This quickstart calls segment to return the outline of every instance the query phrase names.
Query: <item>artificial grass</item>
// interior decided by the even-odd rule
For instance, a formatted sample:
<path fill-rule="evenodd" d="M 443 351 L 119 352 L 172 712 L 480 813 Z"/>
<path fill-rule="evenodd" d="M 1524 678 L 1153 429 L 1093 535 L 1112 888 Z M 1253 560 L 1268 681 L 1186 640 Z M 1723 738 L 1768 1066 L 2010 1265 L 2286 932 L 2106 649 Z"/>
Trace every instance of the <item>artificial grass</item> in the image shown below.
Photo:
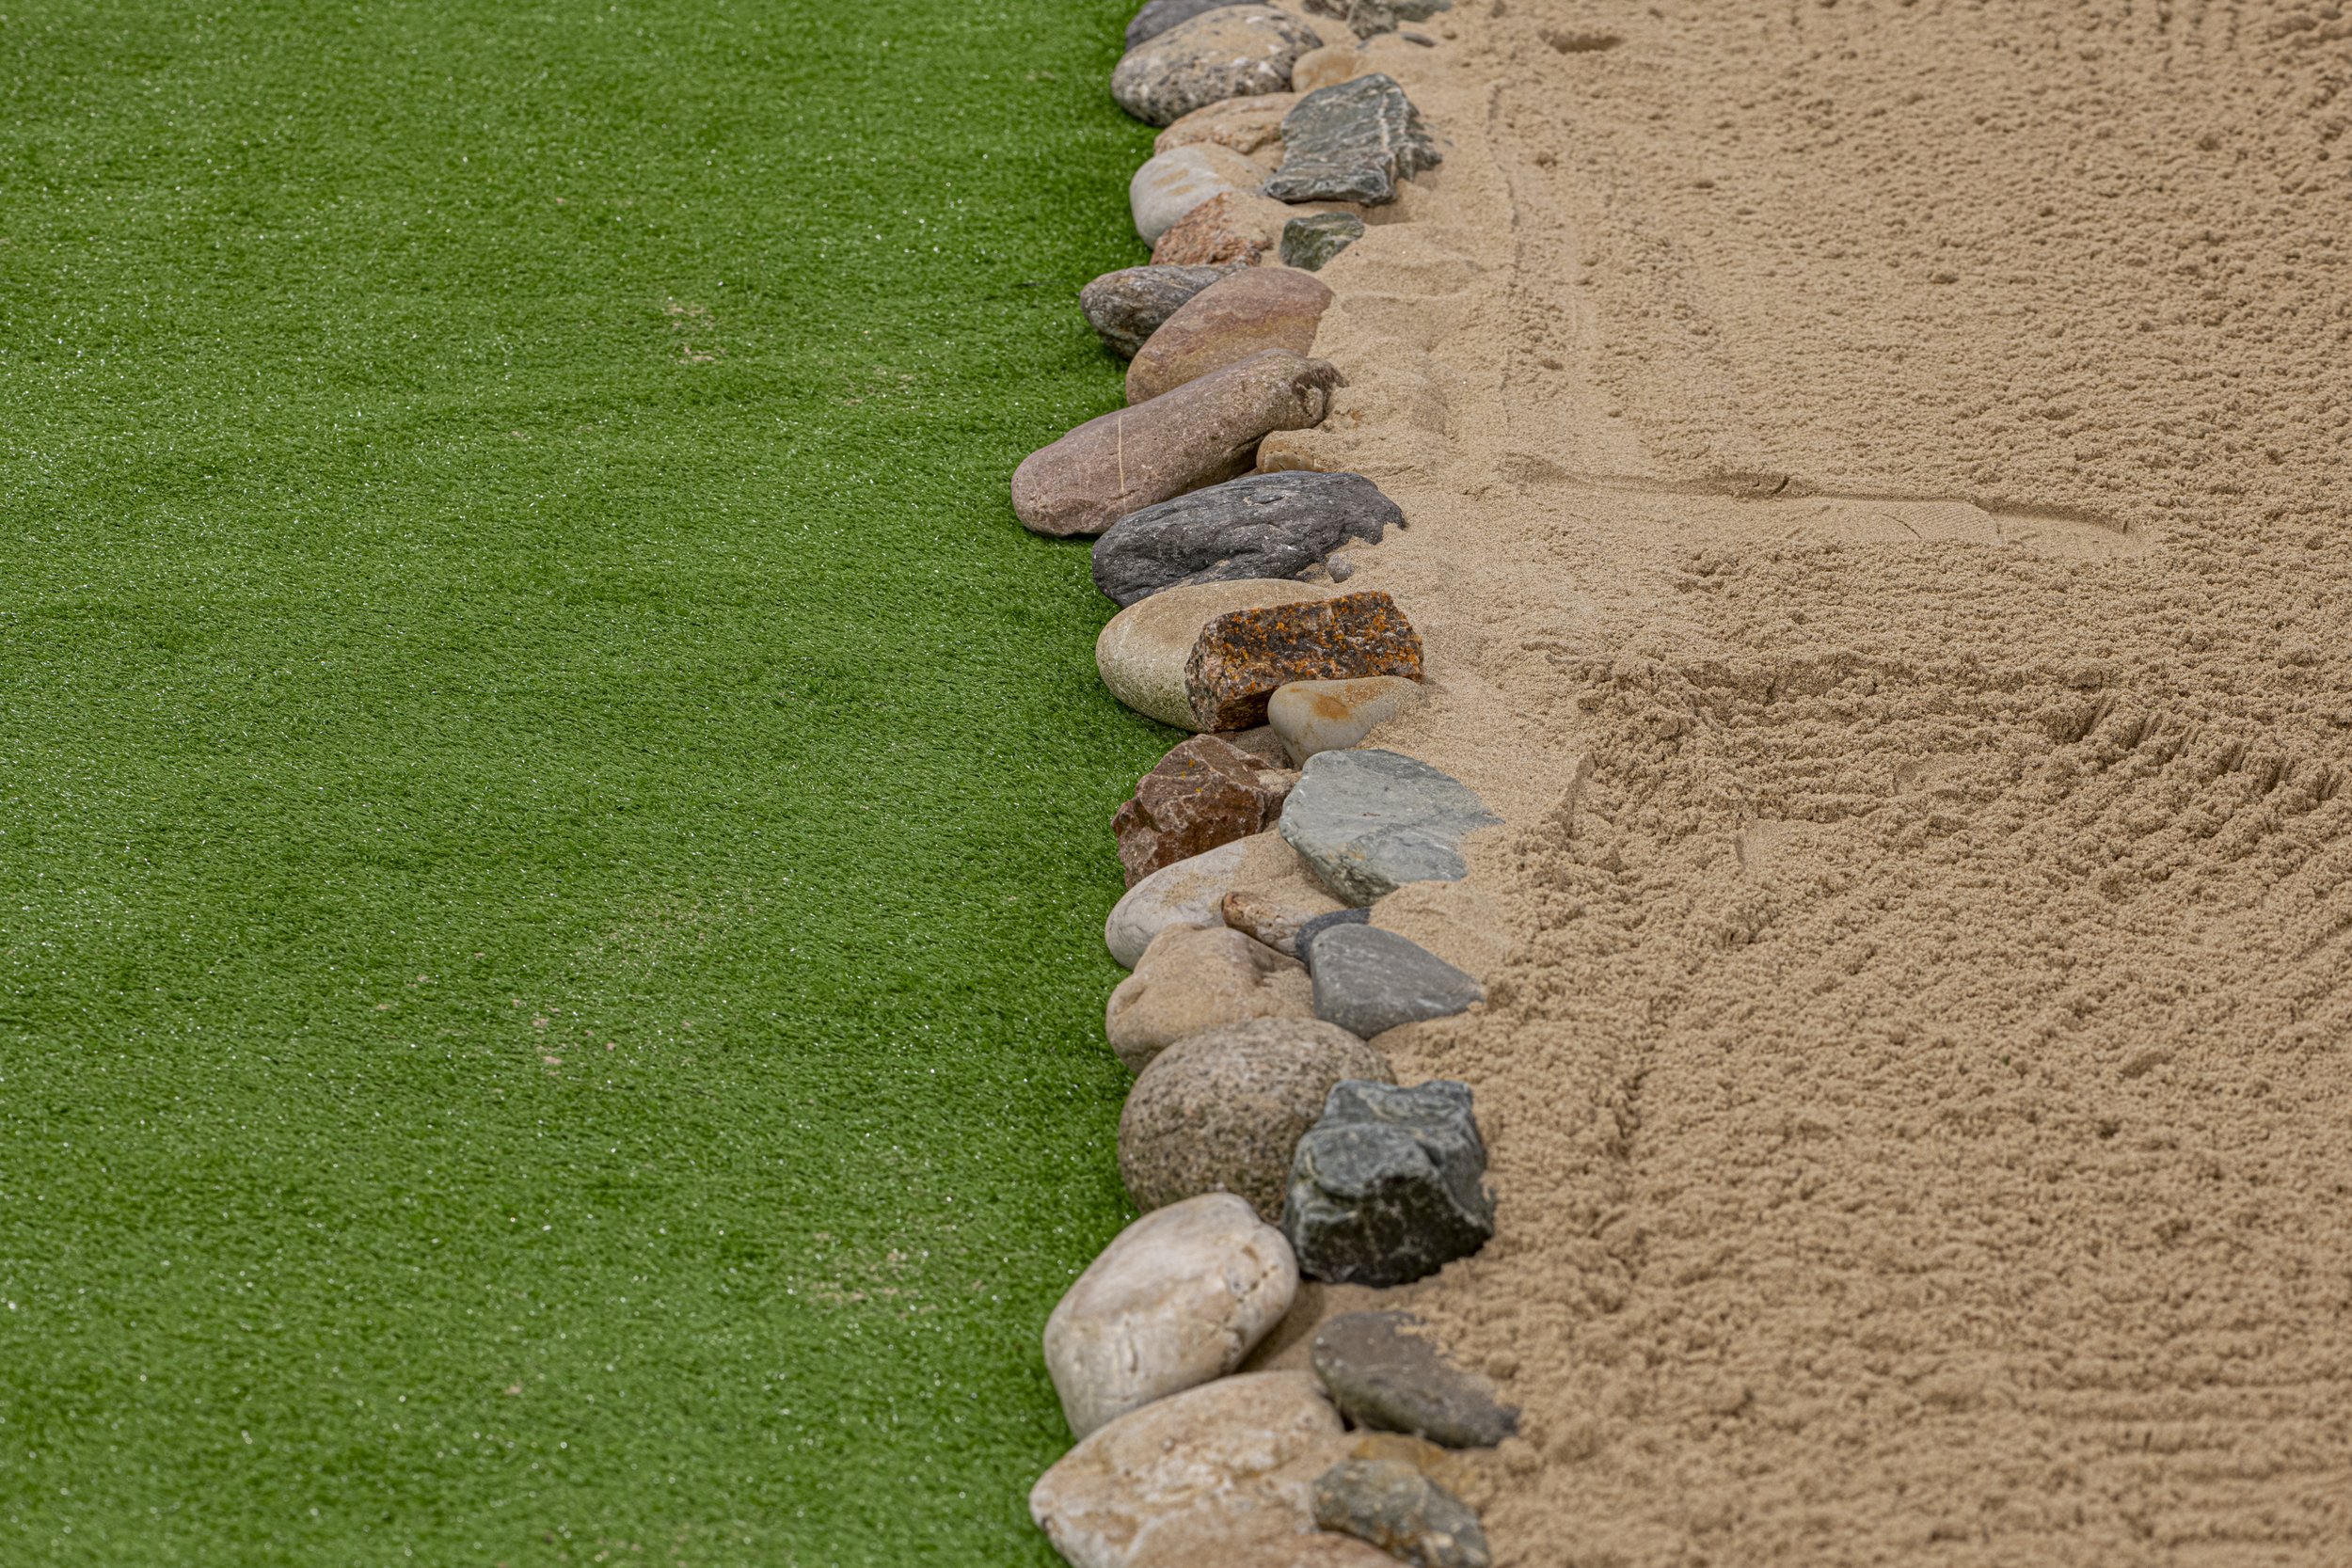
<path fill-rule="evenodd" d="M 1068 1442 L 1036 1346 L 1050 1304 L 1128 1215 L 1112 1156 L 1125 1074 L 1101 1042 L 1103 912 L 1120 889 L 1106 816 L 1168 738 L 1101 691 L 1085 548 L 1026 536 L 1005 499 L 1019 456 L 1119 400 L 1120 380 L 1073 307 L 1088 277 L 1138 260 L 1123 189 L 1150 137 L 1107 102 L 1123 4 L 423 0 L 357 7 L 28 1 L 0 23 L 0 1562 L 36 1564 L 1051 1563 L 1024 1495 Z"/>

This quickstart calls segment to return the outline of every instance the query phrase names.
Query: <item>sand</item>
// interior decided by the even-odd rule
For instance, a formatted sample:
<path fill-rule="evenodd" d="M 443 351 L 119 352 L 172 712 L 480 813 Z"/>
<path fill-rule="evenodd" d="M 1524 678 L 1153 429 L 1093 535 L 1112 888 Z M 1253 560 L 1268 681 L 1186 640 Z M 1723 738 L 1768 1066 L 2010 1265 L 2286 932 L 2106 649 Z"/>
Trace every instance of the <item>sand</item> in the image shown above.
<path fill-rule="evenodd" d="M 1470 0 L 1421 27 L 1436 44 L 1375 43 L 1444 140 L 1448 159 L 1323 274 L 1341 295 L 1316 344 L 1352 378 L 1325 430 L 1275 439 L 1268 459 L 1359 468 L 1404 504 L 1413 527 L 1349 558 L 1423 627 L 1438 699 L 1380 737 L 1459 773 L 1508 817 L 1473 842 L 1473 882 L 1392 899 L 1380 914 L 1487 979 L 1485 1011 L 1386 1037 L 1402 1070 L 1470 1080 L 1489 1131 L 1502 1228 L 1483 1254 L 1399 1292 L 1527 1410 L 1488 1525 L 1507 1565 L 2352 1563 L 2352 21 L 2337 4 L 2130 0 L 1666 0 L 1659 5 Z"/>

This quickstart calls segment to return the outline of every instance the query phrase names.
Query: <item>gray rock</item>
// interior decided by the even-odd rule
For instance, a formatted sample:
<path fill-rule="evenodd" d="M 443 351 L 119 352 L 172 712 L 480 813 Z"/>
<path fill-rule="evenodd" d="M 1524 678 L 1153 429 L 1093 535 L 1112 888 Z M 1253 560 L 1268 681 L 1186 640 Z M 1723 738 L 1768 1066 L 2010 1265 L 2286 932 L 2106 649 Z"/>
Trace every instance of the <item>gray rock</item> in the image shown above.
<path fill-rule="evenodd" d="M 1311 970 L 1315 1015 L 1367 1038 L 1400 1025 L 1458 1014 L 1485 997 L 1478 980 L 1397 933 L 1363 924 L 1317 933 L 1307 955 Z"/>
<path fill-rule="evenodd" d="M 1311 1346 L 1311 1364 L 1336 1405 L 1355 1426 L 1410 1434 L 1454 1449 L 1491 1448 L 1517 1433 L 1518 1411 L 1499 1402 L 1486 1381 L 1452 1365 L 1430 1339 L 1411 1331 L 1423 1326 L 1413 1315 L 1396 1310 L 1346 1313 L 1328 1320 L 1318 1329 Z"/>
<path fill-rule="evenodd" d="M 1131 51 L 1142 43 L 1206 11 L 1226 6 L 1248 3 L 1251 0 L 1148 0 L 1126 26 L 1123 47 Z"/>
<path fill-rule="evenodd" d="M 1120 1120 L 1118 1155 L 1122 1179 L 1137 1208 L 1148 1212 L 1209 1192 L 1226 1192 L 1244 1198 L 1268 1222 L 1279 1220 L 1296 1142 L 1316 1122 L 1331 1088 L 1343 1080 L 1391 1082 L 1391 1072 L 1380 1052 L 1342 1029 L 1311 1020 L 1260 1019 L 1217 1028 L 1182 1039 L 1149 1063 L 1130 1092 Z"/>
<path fill-rule="evenodd" d="M 1283 265 L 1311 272 L 1318 271 L 1335 256 L 1363 235 L 1366 228 L 1360 216 L 1345 213 L 1322 213 L 1292 218 L 1284 225 L 1279 241 L 1279 258 Z"/>
<path fill-rule="evenodd" d="M 1264 195 L 1288 202 L 1336 200 L 1376 206 L 1395 199 L 1397 181 L 1437 166 L 1442 158 L 1401 87 L 1386 73 L 1375 73 L 1310 92 L 1288 113 L 1283 123 L 1284 159 L 1279 171 L 1264 184 Z"/>
<path fill-rule="evenodd" d="M 1291 67 L 1299 55 L 1323 45 L 1321 38 L 1307 24 L 1266 5 L 1246 4 L 1210 8 L 1152 37 L 1129 51 L 1113 71 L 1112 95 L 1128 112 L 1152 125 L 1165 126 L 1200 108 L 1231 98 L 1283 91 L 1290 87 Z"/>
<path fill-rule="evenodd" d="M 1311 947 L 1317 937 L 1336 927 L 1366 924 L 1370 918 L 1370 911 L 1365 908 L 1347 908 L 1311 917 L 1300 926 L 1294 942 L 1295 956 L 1309 963 L 1311 974 Z"/>
<path fill-rule="evenodd" d="M 1437 14 L 1454 8 L 1454 0 L 1389 0 L 1390 8 L 1401 21 L 1415 22 L 1424 21 Z"/>
<path fill-rule="evenodd" d="M 1325 1281 L 1384 1287 L 1411 1283 L 1476 1250 L 1493 1234 L 1493 1200 L 1484 1188 L 1486 1152 L 1475 1123 L 1469 1085 L 1436 1080 L 1407 1088 L 1350 1080 L 1335 1086 L 1315 1127 L 1301 1139 L 1294 1158 L 1282 1224 L 1305 1276 Z"/>
<path fill-rule="evenodd" d="M 1280 833 L 1333 893 L 1352 905 L 1367 905 L 1407 882 L 1460 880 L 1468 873 L 1458 847 L 1466 832 L 1499 822 L 1472 790 L 1441 771 L 1398 752 L 1372 748 L 1324 752 L 1309 758 L 1283 811 Z"/>
<path fill-rule="evenodd" d="M 1243 269 L 1242 262 L 1199 266 L 1155 265 L 1126 268 L 1096 277 L 1080 292 L 1081 309 L 1109 350 L 1122 359 L 1131 359 L 1155 329 L 1193 296 L 1227 275 Z"/>
<path fill-rule="evenodd" d="M 1305 0 L 1304 8 L 1314 14 L 1342 19 L 1359 39 L 1396 31 L 1400 13 L 1390 0 Z"/>
<path fill-rule="evenodd" d="M 1351 541 L 1378 543 L 1389 526 L 1404 526 L 1404 514 L 1372 482 L 1359 474 L 1289 471 L 1248 475 L 1138 510 L 1121 518 L 1097 540 L 1092 556 L 1093 578 L 1104 593 L 1124 607 L 1170 587 L 1211 581 L 1296 578 Z"/>
<path fill-rule="evenodd" d="M 1311 1504 L 1318 1528 L 1363 1539 L 1401 1560 L 1426 1568 L 1490 1568 L 1492 1557 L 1476 1513 L 1413 1466 L 1396 1461 L 1351 1459 L 1333 1466 L 1312 1483 Z"/>

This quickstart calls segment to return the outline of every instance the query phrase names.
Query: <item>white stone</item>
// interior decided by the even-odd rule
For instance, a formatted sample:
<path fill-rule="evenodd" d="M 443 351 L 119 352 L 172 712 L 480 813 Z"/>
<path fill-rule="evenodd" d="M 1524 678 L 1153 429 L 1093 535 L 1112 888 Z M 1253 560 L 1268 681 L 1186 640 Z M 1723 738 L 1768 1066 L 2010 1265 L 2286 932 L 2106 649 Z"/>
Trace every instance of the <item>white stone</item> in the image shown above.
<path fill-rule="evenodd" d="M 1225 1378 L 1150 1404 L 1101 1429 L 1080 1443 L 1036 1483 L 1029 1499 L 1032 1517 L 1073 1568 L 1247 1568 L 1287 1560 L 1279 1555 L 1315 1532 L 1310 1497 L 1312 1481 L 1344 1455 L 1343 1425 L 1310 1371 L 1277 1371 Z"/>
<path fill-rule="evenodd" d="M 1312 1016 L 1313 988 L 1303 964 L 1221 923 L 1215 927 L 1169 926 L 1156 935 L 1131 974 L 1113 990 L 1105 1010 L 1105 1031 L 1112 1049 L 1124 1064 L 1139 1074 L 1163 1049 L 1195 1034 L 1257 1018 L 1304 1018 Z"/>
<path fill-rule="evenodd" d="M 1247 1199 L 1214 1191 L 1154 1210 L 1122 1230 L 1068 1291 L 1050 1317 L 1044 1334 L 1044 1356 L 1073 1433 L 1080 1438 L 1132 1410 L 1232 1371 L 1285 1314 L 1296 1294 L 1298 1276 L 1292 1250 L 1280 1231 L 1261 1220 Z"/>
<path fill-rule="evenodd" d="M 1378 725 L 1419 705 L 1424 696 L 1421 684 L 1401 676 L 1388 675 L 1348 679 L 1298 681 L 1278 688 L 1269 699 L 1268 722 L 1281 739 L 1295 766 L 1319 752 L 1352 748 L 1366 738 Z"/>
<path fill-rule="evenodd" d="M 1200 583 L 1164 590 L 1127 607 L 1106 624 L 1098 637 L 1096 655 L 1099 673 L 1114 696 L 1130 708 L 1184 730 L 1197 730 L 1184 678 L 1184 667 L 1204 626 L 1216 617 L 1238 610 L 1306 601 L 1327 595 L 1323 588 L 1287 579 L 1244 579 Z"/>
<path fill-rule="evenodd" d="M 1141 879 L 1117 902 L 1106 920 L 1104 937 L 1111 955 L 1122 966 L 1133 970 L 1154 936 L 1170 925 L 1214 926 L 1219 924 L 1222 901 L 1244 860 L 1250 839 L 1230 843 L 1165 867 Z"/>
<path fill-rule="evenodd" d="M 1230 190 L 1255 194 L 1265 178 L 1263 169 L 1244 155 L 1229 148 L 1211 143 L 1184 146 L 1154 155 L 1138 168 L 1130 184 L 1131 211 L 1137 232 L 1146 245 L 1155 245 L 1163 233 L 1197 206 Z"/>

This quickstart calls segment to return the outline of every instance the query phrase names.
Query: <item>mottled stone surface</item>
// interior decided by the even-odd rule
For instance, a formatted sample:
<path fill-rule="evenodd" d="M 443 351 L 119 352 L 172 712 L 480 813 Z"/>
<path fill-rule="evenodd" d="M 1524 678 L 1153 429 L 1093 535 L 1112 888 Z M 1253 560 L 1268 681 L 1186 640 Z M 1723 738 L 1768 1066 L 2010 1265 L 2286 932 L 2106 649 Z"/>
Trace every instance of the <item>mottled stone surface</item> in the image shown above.
<path fill-rule="evenodd" d="M 1213 198 L 1232 192 L 1256 193 L 1263 182 L 1264 171 L 1244 155 L 1215 144 L 1200 144 L 1158 153 L 1142 165 L 1131 179 L 1129 193 L 1132 218 L 1139 237 L 1150 245 L 1190 211 Z M 1263 346 L 1294 346 L 1269 343 Z"/>
<path fill-rule="evenodd" d="M 1093 579 L 1105 594 L 1125 606 L 1170 589 L 1212 581 L 1295 578 L 1352 541 L 1378 542 L 1390 526 L 1403 526 L 1403 512 L 1368 480 L 1357 473 L 1284 473 L 1248 475 L 1129 514 L 1104 533 L 1093 547 Z"/>
<path fill-rule="evenodd" d="M 1267 721 L 1267 701 L 1278 688 L 1295 680 L 1391 674 L 1419 680 L 1422 671 L 1422 645 L 1418 633 L 1386 592 L 1374 590 L 1302 604 L 1240 610 L 1217 618 L 1203 628 L 1185 666 L 1186 689 L 1195 727 L 1207 730 L 1242 728 Z"/>
<path fill-rule="evenodd" d="M 1486 1152 L 1474 1120 L 1471 1091 L 1462 1083 L 1439 1080 L 1407 1087 L 1348 1081 L 1333 1088 L 1321 1117 L 1298 1144 L 1287 1190 L 1282 1226 L 1304 1275 L 1318 1281 L 1386 1287 L 1409 1283 L 1479 1249 L 1493 1233 L 1493 1198 L 1485 1191 Z"/>
<path fill-rule="evenodd" d="M 1227 6 L 1250 3 L 1250 0 L 1148 0 L 1126 26 L 1123 45 L 1130 52 L 1142 43 L 1206 11 Z"/>
<path fill-rule="evenodd" d="M 1168 1048 L 1146 1068 L 1128 1095 L 1119 1127 L 1119 1163 L 1128 1192 L 1139 1209 L 1148 1211 L 1212 1191 L 1236 1194 L 1269 1222 L 1279 1220 L 1296 1143 L 1319 1117 L 1331 1088 L 1343 1080 L 1391 1082 L 1393 1075 L 1381 1053 L 1341 1028 L 1311 1020 L 1253 1020 L 1189 1037 Z"/>
<path fill-rule="evenodd" d="M 1197 736 L 1174 747 L 1138 784 L 1136 794 L 1117 810 L 1112 824 L 1129 888 L 1157 871 L 1221 846 L 1267 830 L 1277 819 L 1295 774 L 1265 768 L 1259 760 L 1215 736 Z"/>
<path fill-rule="evenodd" d="M 1426 1568 L 1491 1568 L 1492 1557 L 1476 1513 L 1414 1466 L 1390 1461 L 1348 1459 L 1315 1480 L 1311 1504 L 1317 1526 L 1364 1540 L 1401 1560 Z"/>
<path fill-rule="evenodd" d="M 1225 924 L 1290 957 L 1304 957 L 1299 946 L 1308 927 L 1332 911 L 1329 900 L 1273 896 L 1260 892 L 1235 890 L 1226 893 L 1219 907 Z M 1337 913 L 1361 916 L 1364 911 L 1342 910 Z"/>
<path fill-rule="evenodd" d="M 1365 739 L 1381 724 L 1420 705 L 1425 693 L 1420 683 L 1395 676 L 1375 676 L 1339 681 L 1318 680 L 1290 683 L 1277 689 L 1268 700 L 1268 725 L 1282 738 L 1295 766 L 1322 752 L 1353 748 Z"/>
<path fill-rule="evenodd" d="M 1270 348 L 1305 355 L 1312 348 L 1318 325 L 1333 295 L 1328 286 L 1303 273 L 1283 268 L 1246 268 L 1202 291 L 1171 316 L 1136 356 L 1127 372 L 1126 389 L 1130 404 L 1152 398 L 1220 367 Z M 1162 155 L 1248 161 L 1221 149 L 1195 150 Z"/>
<path fill-rule="evenodd" d="M 1230 928 L 1170 926 L 1153 937 L 1132 974 L 1112 991 L 1106 1009 L 1105 1029 L 1112 1050 L 1130 1069 L 1140 1073 L 1165 1049 L 1192 1035 L 1257 1018 L 1311 1018 L 1311 985 L 1302 965 Z"/>
<path fill-rule="evenodd" d="M 1442 159 L 1415 109 L 1394 79 L 1377 71 L 1306 94 L 1284 119 L 1282 166 L 1265 185 L 1265 195 L 1288 202 L 1337 200 L 1375 206 L 1394 200 L 1397 182 L 1438 164 Z"/>
<path fill-rule="evenodd" d="M 1453 1365 L 1427 1336 L 1425 1326 L 1411 1314 L 1398 1311 L 1346 1313 L 1327 1321 L 1315 1335 L 1311 1351 L 1311 1366 L 1337 1407 L 1354 1425 L 1413 1435 L 1454 1449 L 1493 1448 L 1517 1432 L 1518 1411 L 1499 1402 L 1487 1381 Z"/>
<path fill-rule="evenodd" d="M 1091 420 L 1023 461 L 1011 479 L 1014 511 L 1026 527 L 1057 537 L 1100 533 L 1123 515 L 1171 497 L 1249 472 L 1258 441 L 1269 431 L 1308 427 L 1322 421 L 1341 375 L 1329 363 L 1274 349 L 1208 373 L 1161 397 Z"/>
<path fill-rule="evenodd" d="M 1454 8 L 1454 0 L 1389 0 L 1391 7 L 1400 21 L 1410 22 L 1425 21 L 1439 13 Z"/>
<path fill-rule="evenodd" d="M 1102 1428 L 1073 1448 L 1037 1482 L 1028 1498 L 1032 1517 L 1073 1568 L 1240 1568 L 1267 1560 L 1257 1553 L 1313 1534 L 1310 1488 L 1345 1449 L 1342 1424 L 1311 1372 L 1280 1370 L 1228 1377 L 1151 1403 Z"/>
<path fill-rule="evenodd" d="M 1215 926 L 1219 924 L 1221 906 L 1247 851 L 1247 840 L 1222 846 L 1166 867 L 1138 881 L 1117 902 L 1105 922 L 1105 944 L 1116 961 L 1132 970 L 1159 931 L 1172 925 Z"/>
<path fill-rule="evenodd" d="M 1132 358 L 1156 328 L 1194 295 L 1241 267 L 1241 262 L 1214 265 L 1152 265 L 1122 269 L 1094 278 L 1080 292 L 1081 309 L 1108 349 L 1121 358 Z"/>
<path fill-rule="evenodd" d="M 1323 598 L 1327 590 L 1289 579 L 1246 579 L 1233 581 L 1210 581 L 1170 589 L 1136 602 L 1113 617 L 1098 636 L 1095 653 L 1099 674 L 1114 697 L 1132 709 L 1179 728 L 1196 729 L 1185 676 L 1187 663 L 1205 626 L 1226 613 L 1253 607 L 1289 604 Z"/>
<path fill-rule="evenodd" d="M 1162 130 L 1154 140 L 1154 152 L 1164 152 L 1182 146 L 1216 143 L 1248 155 L 1279 142 L 1281 119 L 1296 101 L 1296 93 L 1282 92 L 1236 98 L 1211 104 L 1187 115 Z"/>
<path fill-rule="evenodd" d="M 1351 905 L 1368 905 L 1407 882 L 1458 880 L 1468 873 L 1459 847 L 1466 833 L 1499 821 L 1471 789 L 1433 767 L 1392 751 L 1370 748 L 1322 752 L 1309 758 L 1285 809 L 1279 832 L 1328 889 Z"/>
<path fill-rule="evenodd" d="M 1485 998 L 1478 980 L 1401 935 L 1367 924 L 1318 932 L 1304 956 L 1311 967 L 1316 1016 L 1368 1037 L 1405 1024 L 1459 1014 Z"/>
<path fill-rule="evenodd" d="M 1203 264 L 1254 266 L 1275 246 L 1278 230 L 1271 223 L 1269 210 L 1281 207 L 1260 195 L 1231 190 L 1195 207 L 1161 236 L 1152 250 L 1153 264 Z"/>
<path fill-rule="evenodd" d="M 1284 266 L 1312 272 L 1319 270 L 1340 252 L 1363 235 L 1366 228 L 1361 218 L 1347 213 L 1308 214 L 1287 220 L 1280 234 L 1279 255 Z"/>
<path fill-rule="evenodd" d="M 1311 957 L 1314 942 L 1326 932 L 1342 926 L 1359 926 L 1369 923 L 1370 910 L 1361 908 L 1343 908 L 1335 911 L 1315 916 L 1303 924 L 1297 932 L 1294 943 L 1295 956 L 1311 966 Z"/>
<path fill-rule="evenodd" d="M 1400 14 L 1390 0 L 1304 0 L 1303 8 L 1315 15 L 1342 20 L 1357 38 L 1366 38 L 1395 31 Z"/>
<path fill-rule="evenodd" d="M 1262 4 L 1213 8 L 1162 31 L 1131 49 L 1114 69 L 1111 86 L 1113 96 L 1128 112 L 1152 125 L 1165 126 L 1198 109 L 1226 99 L 1289 90 L 1292 65 L 1300 55 L 1321 46 L 1323 40 L 1307 24 Z"/>
<path fill-rule="evenodd" d="M 1209 1193 L 1151 1212 L 1122 1230 L 1070 1288 L 1048 1320 L 1043 1338 L 1046 1364 L 1073 1435 L 1082 1437 L 1127 1412 L 1230 1372 L 1288 1309 L 1299 1278 L 1287 1242 L 1243 1200 L 1228 1193 Z"/>

